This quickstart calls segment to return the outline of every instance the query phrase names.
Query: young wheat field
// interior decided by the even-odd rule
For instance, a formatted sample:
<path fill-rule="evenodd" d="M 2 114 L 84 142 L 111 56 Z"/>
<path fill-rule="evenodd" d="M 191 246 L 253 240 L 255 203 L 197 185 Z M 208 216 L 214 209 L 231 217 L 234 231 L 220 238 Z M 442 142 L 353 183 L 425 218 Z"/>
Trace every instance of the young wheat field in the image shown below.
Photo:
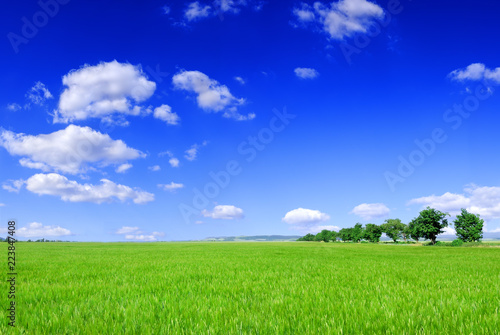
<path fill-rule="evenodd" d="M 347 334 L 498 334 L 500 329 L 500 248 L 430 247 L 425 246 L 339 243 L 225 243 L 17 243 L 16 328 L 8 327 L 5 308 L 0 333 L 40 334 Z M 1 304 L 7 306 L 7 283 L 4 279 L 2 285 Z"/>

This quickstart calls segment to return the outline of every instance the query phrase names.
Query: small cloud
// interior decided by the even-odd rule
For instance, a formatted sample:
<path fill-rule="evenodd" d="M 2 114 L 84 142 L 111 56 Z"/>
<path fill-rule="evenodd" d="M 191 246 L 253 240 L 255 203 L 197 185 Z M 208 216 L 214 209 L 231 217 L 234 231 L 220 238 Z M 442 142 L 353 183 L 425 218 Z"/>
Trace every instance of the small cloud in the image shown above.
<path fill-rule="evenodd" d="M 190 3 L 185 11 L 184 15 L 187 21 L 194 21 L 203 18 L 208 17 L 211 13 L 211 7 L 208 5 L 203 6 L 198 1 Z"/>
<path fill-rule="evenodd" d="M 139 231 L 139 227 L 135 227 L 123 226 L 114 233 L 117 234 L 130 234 Z"/>
<path fill-rule="evenodd" d="M 160 171 L 161 169 L 161 167 L 159 165 L 156 165 L 148 167 L 149 170 L 152 171 L 157 172 L 155 171 Z"/>
<path fill-rule="evenodd" d="M 311 68 L 296 68 L 294 71 L 297 77 L 301 78 L 302 79 L 312 79 L 316 78 L 319 74 L 315 69 Z"/>
<path fill-rule="evenodd" d="M 7 109 L 10 111 L 16 112 L 22 109 L 22 108 L 19 104 L 15 103 L 11 103 L 7 105 Z"/>
<path fill-rule="evenodd" d="M 173 157 L 169 159 L 169 164 L 173 167 L 179 167 L 179 160 L 177 158 Z"/>
<path fill-rule="evenodd" d="M 201 214 L 205 217 L 209 217 L 215 219 L 223 219 L 227 220 L 240 219 L 244 217 L 243 210 L 234 206 L 230 205 L 216 205 L 212 211 L 204 210 L 203 210 Z"/>
<path fill-rule="evenodd" d="M 237 76 L 233 78 L 242 85 L 245 85 L 246 81 L 241 77 Z"/>
<path fill-rule="evenodd" d="M 332 225 L 320 225 L 313 227 L 310 231 L 311 233 L 316 234 L 322 231 L 322 230 L 337 231 L 337 233 L 340 229 L 340 227 Z"/>
<path fill-rule="evenodd" d="M 168 6 L 166 5 L 165 4 L 162 8 L 164 14 L 166 15 L 170 14 L 171 10 L 172 9 Z"/>
<path fill-rule="evenodd" d="M 170 184 L 158 184 L 157 186 L 162 189 L 166 191 L 174 192 L 179 189 L 184 188 L 184 185 L 180 183 L 171 182 Z"/>
<path fill-rule="evenodd" d="M 159 107 L 155 108 L 154 111 L 153 116 L 156 118 L 166 122 L 168 124 L 175 125 L 179 124 L 180 117 L 175 113 L 171 111 L 171 107 L 165 104 L 164 104 Z"/>
<path fill-rule="evenodd" d="M 329 220 L 331 218 L 328 214 L 320 212 L 319 210 L 315 210 L 300 208 L 298 208 L 293 210 L 286 213 L 286 214 L 282 219 L 282 221 L 290 225 L 292 229 L 301 231 L 306 232 L 310 232 L 317 231 L 321 227 L 326 227 L 323 225 L 319 225 L 319 223 Z"/>
<path fill-rule="evenodd" d="M 39 81 L 35 83 L 35 84 L 26 94 L 26 98 L 32 103 L 40 106 L 44 104 L 47 99 L 49 99 L 53 98 L 52 94 L 50 92 L 45 86 L 42 82 Z"/>
<path fill-rule="evenodd" d="M 22 228 L 17 229 L 16 234 L 22 237 L 30 238 L 35 237 L 50 237 L 67 236 L 73 234 L 67 229 L 63 228 L 59 226 L 44 226 L 40 223 L 37 222 L 33 222 Z"/>
<path fill-rule="evenodd" d="M 455 70 L 451 72 L 448 76 L 451 80 L 458 81 L 477 81 L 486 80 L 500 85 L 500 66 L 494 69 L 490 69 L 486 67 L 484 63 L 474 63 L 464 68 Z"/>
<path fill-rule="evenodd" d="M 10 192 L 19 193 L 20 190 L 25 183 L 25 180 L 21 179 L 17 180 L 9 180 L 3 183 L 2 188 Z"/>
<path fill-rule="evenodd" d="M 186 150 L 185 153 L 184 157 L 188 160 L 190 161 L 194 161 L 197 157 L 199 148 L 207 145 L 208 141 L 204 141 L 201 146 L 197 144 L 193 144 L 190 149 Z"/>
<path fill-rule="evenodd" d="M 199 220 L 194 223 L 196 224 L 202 224 L 205 222 Z"/>
<path fill-rule="evenodd" d="M 125 163 L 120 165 L 116 168 L 115 172 L 116 171 L 118 173 L 123 173 L 127 171 L 128 170 L 133 167 L 133 165 L 128 163 Z"/>
<path fill-rule="evenodd" d="M 353 208 L 353 210 L 349 213 L 359 216 L 365 220 L 369 220 L 386 216 L 389 214 L 390 210 L 385 204 L 381 203 L 373 203 L 369 204 L 367 203 L 363 203 Z"/>
<path fill-rule="evenodd" d="M 4 207 L 6 205 L 4 203 L 0 203 L 0 207 Z"/>

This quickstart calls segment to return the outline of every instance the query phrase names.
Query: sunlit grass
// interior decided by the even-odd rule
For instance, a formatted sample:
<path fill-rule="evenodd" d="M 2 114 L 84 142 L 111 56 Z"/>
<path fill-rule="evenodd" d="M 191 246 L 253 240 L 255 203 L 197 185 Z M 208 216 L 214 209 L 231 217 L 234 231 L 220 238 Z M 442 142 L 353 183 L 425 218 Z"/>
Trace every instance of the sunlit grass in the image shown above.
<path fill-rule="evenodd" d="M 18 243 L 17 322 L 15 333 L 42 334 L 332 334 L 340 333 L 429 334 L 497 334 L 500 327 L 500 248 L 480 248 L 426 247 L 411 245 L 388 245 L 324 243 Z M 0 299 L 2 306 L 7 306 L 7 284 L 2 280 Z M 0 329 L 0 333 L 12 333 L 4 316 Z"/>

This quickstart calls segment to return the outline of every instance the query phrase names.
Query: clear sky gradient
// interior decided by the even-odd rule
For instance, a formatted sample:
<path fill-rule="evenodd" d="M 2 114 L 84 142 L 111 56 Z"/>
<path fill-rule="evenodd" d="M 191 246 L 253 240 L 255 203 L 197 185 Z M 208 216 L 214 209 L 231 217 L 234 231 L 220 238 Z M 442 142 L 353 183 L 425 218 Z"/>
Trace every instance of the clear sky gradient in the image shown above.
<path fill-rule="evenodd" d="M 500 156 L 499 107 L 500 64 L 498 40 L 500 3 L 493 1 L 386 1 L 346 0 L 326 2 L 227 0 L 190 2 L 170 1 L 113 1 L 43 0 L 39 2 L 10 2 L 4 5 L 0 21 L 1 92 L 0 99 L 0 219 L 6 224 L 11 217 L 18 221 L 18 237 L 90 241 L 144 241 L 198 239 L 213 236 L 272 234 L 294 235 L 353 226 L 356 222 L 381 224 L 386 218 L 399 218 L 408 223 L 427 204 L 456 216 L 462 207 L 482 216 L 489 236 L 500 235 Z"/>

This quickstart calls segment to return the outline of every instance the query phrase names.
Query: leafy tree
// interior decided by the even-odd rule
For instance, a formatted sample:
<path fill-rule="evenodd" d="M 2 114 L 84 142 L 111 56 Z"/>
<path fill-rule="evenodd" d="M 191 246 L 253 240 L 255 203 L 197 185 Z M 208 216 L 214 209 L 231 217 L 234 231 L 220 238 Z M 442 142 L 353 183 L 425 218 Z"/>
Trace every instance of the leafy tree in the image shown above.
<path fill-rule="evenodd" d="M 365 226 L 363 239 L 367 240 L 371 242 L 379 242 L 382 234 L 382 228 L 375 224 L 369 223 Z"/>
<path fill-rule="evenodd" d="M 329 242 L 332 238 L 332 232 L 328 230 L 324 229 L 326 230 L 323 230 L 319 233 L 316 236 L 315 240 L 318 241 Z"/>
<path fill-rule="evenodd" d="M 414 219 L 408 224 L 407 228 L 409 232 L 409 236 L 413 239 L 418 242 L 420 238 L 423 238 L 423 233 L 421 229 L 421 228 L 416 220 L 417 219 Z"/>
<path fill-rule="evenodd" d="M 303 237 L 299 238 L 298 241 L 314 241 L 315 237 L 315 235 L 309 233 L 307 234 Z"/>
<path fill-rule="evenodd" d="M 353 240 L 352 235 L 352 228 L 343 228 L 339 230 L 338 235 L 339 238 L 343 240 L 342 241 L 346 242 L 347 241 L 351 241 Z"/>
<path fill-rule="evenodd" d="M 417 225 L 421 231 L 422 237 L 431 240 L 431 244 L 435 244 L 436 242 L 437 235 L 443 232 L 443 228 L 448 227 L 448 222 L 446 218 L 450 214 L 441 212 L 433 208 L 428 207 L 421 211 L 418 217 L 414 220 Z"/>
<path fill-rule="evenodd" d="M 403 228 L 401 232 L 401 234 L 405 242 L 406 242 L 408 237 L 409 239 L 411 234 L 409 225 L 403 224 L 404 227 Z"/>
<path fill-rule="evenodd" d="M 461 214 L 457 216 L 454 222 L 457 237 L 461 240 L 465 242 L 472 242 L 479 241 L 483 236 L 483 228 L 484 220 L 480 219 L 479 215 L 474 214 L 469 212 L 465 209 L 461 209 Z"/>
<path fill-rule="evenodd" d="M 364 234 L 364 229 L 360 223 L 357 223 L 352 230 L 351 235 L 352 239 L 354 242 L 358 242 L 363 238 Z"/>
<path fill-rule="evenodd" d="M 397 239 L 402 237 L 402 233 L 405 227 L 406 226 L 402 223 L 400 219 L 387 219 L 383 225 L 382 223 L 382 228 L 383 230 L 389 238 L 393 239 L 394 242 L 397 242 Z"/>

